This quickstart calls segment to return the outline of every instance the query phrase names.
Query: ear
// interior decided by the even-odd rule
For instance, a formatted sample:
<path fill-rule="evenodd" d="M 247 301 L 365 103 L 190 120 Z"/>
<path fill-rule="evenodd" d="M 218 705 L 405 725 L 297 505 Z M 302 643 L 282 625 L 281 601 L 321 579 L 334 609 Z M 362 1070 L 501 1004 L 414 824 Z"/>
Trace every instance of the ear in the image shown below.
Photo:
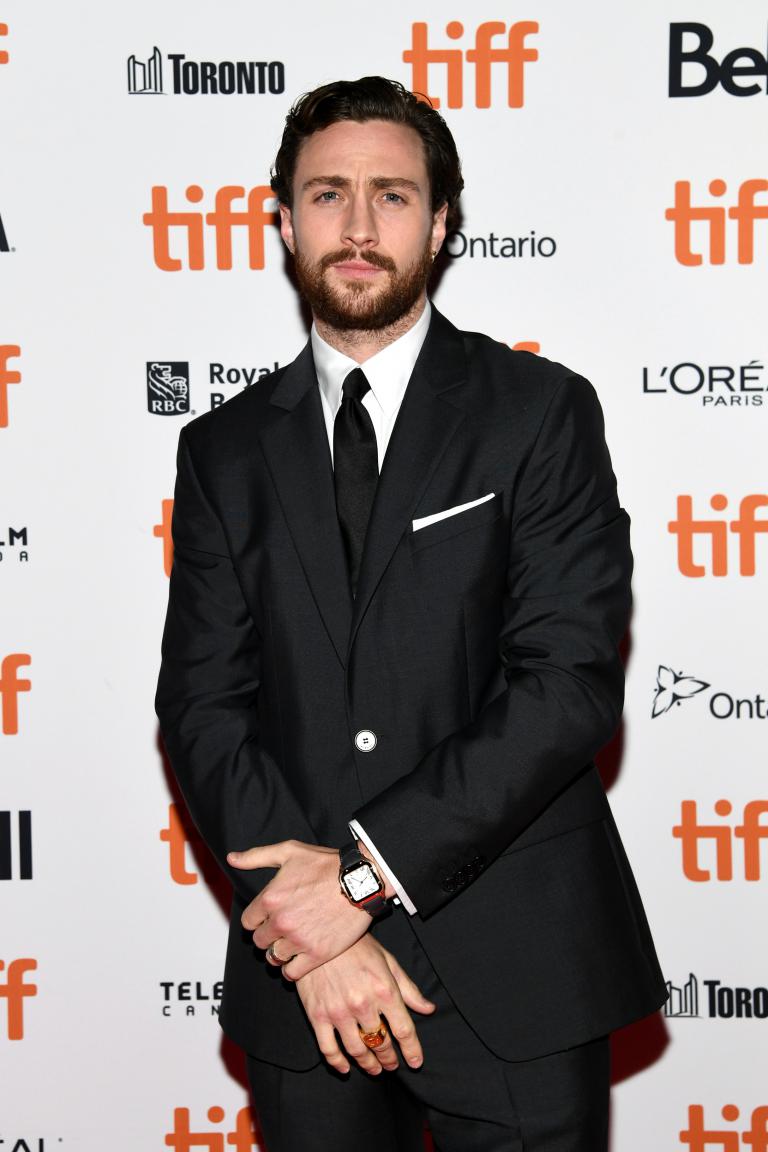
<path fill-rule="evenodd" d="M 291 254 L 294 254 L 295 244 L 291 208 L 281 203 L 279 204 L 280 220 L 280 231 L 283 240 Z"/>
<path fill-rule="evenodd" d="M 448 206 L 446 201 L 433 215 L 432 234 L 432 248 L 435 256 L 440 249 L 446 237 L 446 221 Z"/>

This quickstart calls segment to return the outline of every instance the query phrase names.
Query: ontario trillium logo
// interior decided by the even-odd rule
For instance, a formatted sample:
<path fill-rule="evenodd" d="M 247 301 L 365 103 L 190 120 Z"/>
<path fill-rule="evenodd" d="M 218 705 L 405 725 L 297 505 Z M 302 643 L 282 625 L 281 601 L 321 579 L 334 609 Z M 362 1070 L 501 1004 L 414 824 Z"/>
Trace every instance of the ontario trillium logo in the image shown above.
<path fill-rule="evenodd" d="M 657 674 L 657 681 L 652 710 L 652 718 L 657 718 L 670 710 L 674 705 L 678 705 L 684 700 L 690 699 L 709 687 L 708 683 L 682 673 L 678 673 L 668 666 L 660 665 Z"/>

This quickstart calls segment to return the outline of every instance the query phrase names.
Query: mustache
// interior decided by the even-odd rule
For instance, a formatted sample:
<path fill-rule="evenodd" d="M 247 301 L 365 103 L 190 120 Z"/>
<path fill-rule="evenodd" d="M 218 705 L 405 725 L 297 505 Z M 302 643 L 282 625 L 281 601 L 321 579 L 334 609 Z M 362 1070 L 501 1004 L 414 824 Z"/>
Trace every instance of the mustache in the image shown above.
<path fill-rule="evenodd" d="M 396 272 L 397 268 L 393 259 L 373 251 L 356 252 L 352 249 L 345 249 L 327 254 L 321 258 L 319 263 L 320 269 L 323 272 L 333 265 L 350 261 L 366 262 L 373 266 L 392 273 Z"/>

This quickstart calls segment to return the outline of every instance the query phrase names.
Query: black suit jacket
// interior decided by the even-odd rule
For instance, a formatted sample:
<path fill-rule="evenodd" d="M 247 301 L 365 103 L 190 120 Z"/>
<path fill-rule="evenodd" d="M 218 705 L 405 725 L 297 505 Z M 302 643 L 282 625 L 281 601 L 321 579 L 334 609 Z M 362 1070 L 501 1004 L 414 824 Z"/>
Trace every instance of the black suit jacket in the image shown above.
<path fill-rule="evenodd" d="M 435 311 L 389 442 L 369 526 L 356 598 L 352 601 L 335 509 L 332 467 L 310 346 L 291 365 L 185 428 L 181 434 L 173 527 L 175 553 L 157 704 L 168 753 L 195 822 L 232 881 L 234 896 L 221 1018 L 225 1030 L 253 1055 L 293 1068 L 309 1067 L 319 1059 L 316 1043 L 294 988 L 286 985 L 239 926 L 241 910 L 272 874 L 227 870 L 225 852 L 289 838 L 335 846 L 348 839 L 347 821 L 356 815 L 419 909 L 412 925 L 458 1008 L 489 1047 L 506 1059 L 527 1059 L 586 1041 L 654 1010 L 664 1000 L 664 986 L 640 900 L 592 759 L 616 729 L 622 708 L 623 674 L 618 649 L 631 606 L 628 518 L 618 503 L 599 404 L 589 383 L 566 368 L 455 328 Z M 416 531 L 411 521 L 490 494 L 494 498 Z M 377 733 L 373 752 L 357 751 L 353 737 L 362 728 Z M 387 943 L 387 919 L 373 930 Z"/>

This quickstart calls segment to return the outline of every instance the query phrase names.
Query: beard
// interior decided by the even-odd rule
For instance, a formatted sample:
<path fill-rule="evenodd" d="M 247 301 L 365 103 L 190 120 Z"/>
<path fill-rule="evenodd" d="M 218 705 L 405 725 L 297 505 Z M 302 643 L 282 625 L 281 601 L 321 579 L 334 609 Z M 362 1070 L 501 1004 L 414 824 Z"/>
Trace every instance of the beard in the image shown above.
<path fill-rule="evenodd" d="M 432 269 L 433 261 L 431 237 L 423 251 L 409 267 L 400 272 L 393 260 L 374 251 L 356 252 L 352 247 L 327 254 L 316 264 L 309 263 L 296 245 L 295 254 L 295 271 L 300 291 L 316 318 L 337 330 L 375 331 L 392 326 L 412 309 L 424 292 Z M 344 286 L 329 283 L 328 270 L 332 265 L 350 260 L 363 261 L 389 273 L 388 283 L 377 291 L 369 281 L 352 281 Z"/>

